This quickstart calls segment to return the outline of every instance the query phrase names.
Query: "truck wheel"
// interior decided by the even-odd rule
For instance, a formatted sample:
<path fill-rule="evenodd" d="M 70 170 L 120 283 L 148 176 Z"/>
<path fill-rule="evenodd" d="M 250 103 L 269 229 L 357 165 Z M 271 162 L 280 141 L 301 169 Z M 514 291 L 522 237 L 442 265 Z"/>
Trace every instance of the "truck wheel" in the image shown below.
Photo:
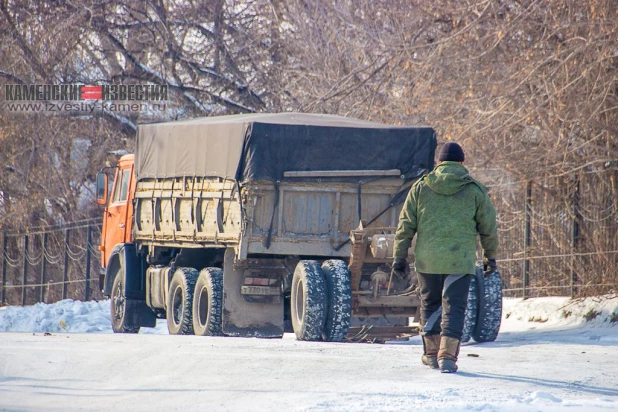
<path fill-rule="evenodd" d="M 292 325 L 295 333 L 298 340 L 315 341 L 321 340 L 323 332 L 327 309 L 326 299 L 327 289 L 325 279 L 318 262 L 311 260 L 301 260 L 297 265 L 294 272 L 291 288 L 291 311 Z"/>
<path fill-rule="evenodd" d="M 328 306 L 323 334 L 323 341 L 340 342 L 344 340 L 347 336 L 351 320 L 352 303 L 351 276 L 348 267 L 344 261 L 340 260 L 328 260 L 323 263 L 321 268 L 326 281 L 328 301 Z"/>
<path fill-rule="evenodd" d="M 484 279 L 482 268 L 477 267 L 476 281 L 477 279 L 479 301 L 478 302 L 478 317 L 475 329 L 472 335 L 473 339 L 478 342 L 488 342 L 495 341 L 498 335 L 501 323 L 502 307 L 502 281 L 498 271 L 496 271 Z"/>
<path fill-rule="evenodd" d="M 127 326 L 127 319 L 130 319 L 132 313 L 128 313 L 126 302 L 124 278 L 124 270 L 120 266 L 115 275 L 110 298 L 110 314 L 113 332 L 116 333 L 138 333 L 141 327 L 131 326 Z"/>
<path fill-rule="evenodd" d="M 477 281 L 476 276 L 472 276 L 468 296 L 468 300 L 465 314 L 464 323 L 463 333 L 461 341 L 464 342 L 468 342 L 471 338 L 473 333 L 476 326 L 478 313 L 478 296 Z"/>
<path fill-rule="evenodd" d="M 195 286 L 192 309 L 193 328 L 195 335 L 202 336 L 222 336 L 222 310 L 223 288 L 223 271 L 218 268 L 205 268 L 200 271 Z"/>
<path fill-rule="evenodd" d="M 171 335 L 182 335 L 193 334 L 192 307 L 193 295 L 198 274 L 196 269 L 191 268 L 187 268 L 179 267 L 175 272 L 170 283 L 167 301 L 167 320 L 168 330 Z"/>

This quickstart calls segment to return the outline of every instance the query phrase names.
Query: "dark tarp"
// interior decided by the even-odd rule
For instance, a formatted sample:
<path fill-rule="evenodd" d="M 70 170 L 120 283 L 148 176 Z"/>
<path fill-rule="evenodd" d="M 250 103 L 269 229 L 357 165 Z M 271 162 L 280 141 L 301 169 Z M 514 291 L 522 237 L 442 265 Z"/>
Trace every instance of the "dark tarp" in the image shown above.
<path fill-rule="evenodd" d="M 436 142 L 434 130 L 428 127 L 402 127 L 330 115 L 283 113 L 279 114 L 257 114 L 214 117 L 175 122 L 139 125 L 135 162 L 138 179 L 157 177 L 200 176 L 219 177 L 245 182 L 258 180 L 281 181 L 285 171 L 380 170 L 399 169 L 406 178 L 415 178 L 424 172 L 432 169 Z M 339 178 L 336 180 L 360 180 L 348 178 Z"/>

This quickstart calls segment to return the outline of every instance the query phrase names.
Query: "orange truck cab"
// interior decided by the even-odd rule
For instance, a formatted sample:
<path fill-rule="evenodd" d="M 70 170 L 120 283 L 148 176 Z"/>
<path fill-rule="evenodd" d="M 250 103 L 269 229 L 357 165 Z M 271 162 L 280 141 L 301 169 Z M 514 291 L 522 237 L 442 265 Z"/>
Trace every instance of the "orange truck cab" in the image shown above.
<path fill-rule="evenodd" d="M 121 157 L 115 171 L 114 182 L 109 201 L 104 211 L 102 233 L 106 234 L 101 237 L 101 244 L 99 248 L 101 251 L 101 267 L 106 268 L 113 248 L 117 245 L 131 242 L 131 226 L 133 215 L 133 209 L 132 202 L 135 189 L 134 166 L 134 154 L 129 154 Z"/>
<path fill-rule="evenodd" d="M 137 267 L 145 270 L 144 264 L 138 256 L 132 233 L 133 211 L 133 196 L 135 192 L 136 182 L 134 167 L 134 154 L 127 154 L 120 158 L 115 169 L 112 188 L 109 197 L 107 192 L 109 186 L 106 174 L 100 173 L 97 177 L 97 204 L 105 206 L 103 217 L 101 240 L 99 247 L 101 254 L 101 273 L 99 277 L 99 285 L 104 294 L 112 297 L 112 325 L 115 332 L 132 333 L 139 331 L 140 326 L 152 327 L 156 326 L 156 315 L 146 304 L 145 297 L 146 286 L 142 276 L 108 276 L 104 275 L 111 269 L 111 273 Z M 118 292 L 113 295 L 112 290 Z"/>

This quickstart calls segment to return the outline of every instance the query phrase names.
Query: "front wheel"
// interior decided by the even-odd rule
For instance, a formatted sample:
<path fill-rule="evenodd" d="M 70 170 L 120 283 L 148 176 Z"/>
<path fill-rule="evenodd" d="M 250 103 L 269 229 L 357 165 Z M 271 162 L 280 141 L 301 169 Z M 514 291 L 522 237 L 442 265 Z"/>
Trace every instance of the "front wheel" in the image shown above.
<path fill-rule="evenodd" d="M 128 326 L 128 320 L 132 315 L 129 311 L 126 300 L 124 277 L 124 270 L 120 267 L 116 272 L 112 288 L 110 307 L 110 314 L 113 332 L 116 333 L 138 333 L 141 328 L 138 326 Z"/>
<path fill-rule="evenodd" d="M 324 329 L 327 307 L 326 301 L 327 291 L 325 279 L 318 262 L 311 260 L 301 260 L 297 265 L 294 272 L 291 288 L 291 310 L 292 326 L 298 340 L 311 341 L 317 341 L 321 340 Z"/>
<path fill-rule="evenodd" d="M 223 271 L 218 268 L 205 268 L 200 271 L 195 287 L 195 291 L 193 299 L 192 312 L 194 335 L 203 336 L 222 336 L 222 319 L 223 285 Z"/>
<path fill-rule="evenodd" d="M 170 283 L 167 302 L 167 322 L 169 334 L 174 335 L 185 335 L 194 334 L 192 318 L 192 306 L 194 290 L 198 275 L 197 270 L 192 268 L 182 268 L 177 268 Z"/>

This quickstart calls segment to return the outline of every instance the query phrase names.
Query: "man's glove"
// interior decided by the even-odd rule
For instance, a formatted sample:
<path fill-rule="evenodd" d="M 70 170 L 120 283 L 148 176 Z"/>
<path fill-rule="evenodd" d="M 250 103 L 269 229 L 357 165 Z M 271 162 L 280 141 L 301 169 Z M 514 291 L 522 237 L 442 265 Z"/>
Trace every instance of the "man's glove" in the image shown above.
<path fill-rule="evenodd" d="M 408 277 L 409 268 L 406 259 L 400 258 L 395 258 L 392 265 L 392 270 L 391 274 L 394 275 L 403 280 L 407 279 Z"/>
<path fill-rule="evenodd" d="M 483 277 L 487 277 L 493 273 L 497 270 L 497 266 L 496 259 L 492 258 L 493 259 L 484 258 L 483 265 Z"/>

